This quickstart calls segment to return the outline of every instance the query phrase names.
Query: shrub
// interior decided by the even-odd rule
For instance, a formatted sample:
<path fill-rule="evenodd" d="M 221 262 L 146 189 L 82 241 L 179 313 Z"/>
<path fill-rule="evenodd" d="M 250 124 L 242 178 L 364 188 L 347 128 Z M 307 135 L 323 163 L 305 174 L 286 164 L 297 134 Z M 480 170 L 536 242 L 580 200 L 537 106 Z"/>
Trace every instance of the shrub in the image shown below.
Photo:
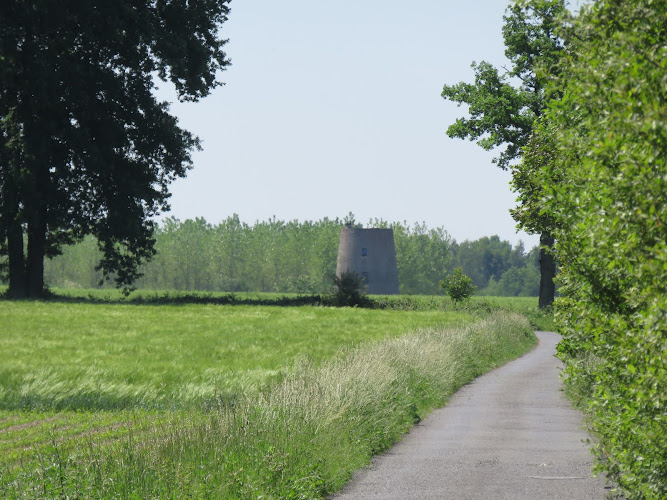
<path fill-rule="evenodd" d="M 364 306 L 368 304 L 367 293 L 367 287 L 365 278 L 354 271 L 344 271 L 340 276 L 333 275 L 334 288 L 333 305 L 344 307 Z"/>
<path fill-rule="evenodd" d="M 475 292 L 478 288 L 473 283 L 471 278 L 465 274 L 463 272 L 462 268 L 457 268 L 440 283 L 441 287 L 445 289 L 454 302 L 460 302 L 469 299 Z"/>
<path fill-rule="evenodd" d="M 667 315 L 667 160 L 667 108 L 665 104 L 665 76 L 667 72 L 667 31 L 664 24 L 666 3 L 641 0 L 629 2 L 601 0 L 582 10 L 566 33 L 571 42 L 559 87 L 547 90 L 563 98 L 552 103 L 534 137 L 535 145 L 554 143 L 545 169 L 535 171 L 544 176 L 541 213 L 551 214 L 555 220 L 556 256 L 559 263 L 562 298 L 556 304 L 556 321 L 563 339 L 558 352 L 567 365 L 566 380 L 571 392 L 584 399 L 592 431 L 596 438 L 597 472 L 603 472 L 616 483 L 623 497 L 629 500 L 664 500 L 667 496 Z"/>

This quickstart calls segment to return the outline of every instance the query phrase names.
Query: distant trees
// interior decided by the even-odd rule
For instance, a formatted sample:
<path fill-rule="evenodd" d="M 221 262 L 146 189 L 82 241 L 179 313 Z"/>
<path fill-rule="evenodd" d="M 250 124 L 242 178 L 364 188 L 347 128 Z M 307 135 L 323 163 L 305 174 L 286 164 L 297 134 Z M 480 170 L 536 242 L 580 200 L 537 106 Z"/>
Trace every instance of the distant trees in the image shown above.
<path fill-rule="evenodd" d="M 327 290 L 331 287 L 330 276 L 335 273 L 339 233 L 343 223 L 339 220 L 324 219 L 318 222 L 281 221 L 276 219 L 258 222 L 251 226 L 240 221 L 238 216 L 234 215 L 214 226 L 201 219 L 180 221 L 172 218 L 167 219 L 156 231 L 156 246 L 158 253 L 154 260 L 143 268 L 145 274 L 137 283 L 137 287 L 161 289 L 284 292 L 317 292 Z"/>
<path fill-rule="evenodd" d="M 154 97 L 154 76 L 173 84 L 180 100 L 197 101 L 219 84 L 216 74 L 230 64 L 222 49 L 226 41 L 217 35 L 228 14 L 228 0 L 174 1 L 85 0 L 28 2 L 21 0 L 3 0 L 0 14 L 0 271 L 8 280 L 10 297 L 39 297 L 43 293 L 44 258 L 58 255 L 63 246 L 80 241 L 85 235 L 94 235 L 102 253 L 98 263 L 103 278 L 113 278 L 120 287 L 130 285 L 138 275 L 138 267 L 154 256 L 153 216 L 168 207 L 168 186 L 173 179 L 184 176 L 191 163 L 191 152 L 200 146 L 196 137 L 177 126 L 177 119 L 168 113 L 168 106 Z"/>
<path fill-rule="evenodd" d="M 479 290 L 479 295 L 514 296 L 538 296 L 540 282 L 539 259 L 540 251 L 539 247 L 535 247 L 527 255 L 522 242 L 514 247 L 507 241 L 502 241 L 499 237 L 495 236 L 485 237 L 472 241 L 465 241 L 459 244 L 454 243 L 452 267 L 461 267 L 464 273 L 471 277 L 473 283 Z"/>
<path fill-rule="evenodd" d="M 485 288 L 491 280 L 498 281 L 510 267 L 523 267 L 525 263 L 524 248 L 522 243 L 513 249 L 509 242 L 500 240 L 498 236 L 490 237 L 483 237 L 474 241 L 466 241 L 455 245 L 456 260 L 454 266 L 462 268 L 465 273 L 472 278 L 474 285 L 481 289 Z"/>
<path fill-rule="evenodd" d="M 182 221 L 170 217 L 157 226 L 154 234 L 156 254 L 152 261 L 141 268 L 143 275 L 136 283 L 137 288 L 175 290 L 285 292 L 311 293 L 330 292 L 332 287 L 331 275 L 335 274 L 340 231 L 346 220 L 325 218 L 318 221 L 282 221 L 275 218 L 249 225 L 234 215 L 213 226 L 202 218 Z M 366 227 L 391 227 L 394 231 L 401 294 L 445 294 L 439 283 L 454 267 L 462 267 L 473 279 L 481 294 L 520 295 L 535 295 L 540 282 L 536 258 L 538 248 L 525 255 L 523 244 L 514 247 L 495 236 L 457 243 L 443 228 L 429 228 L 424 224 L 390 223 L 377 219 L 369 222 Z M 86 237 L 79 244 L 64 248 L 62 255 L 45 262 L 46 281 L 54 286 L 97 287 L 102 274 L 96 267 L 102 255 L 93 237 Z"/>
<path fill-rule="evenodd" d="M 530 253 L 526 264 L 522 267 L 511 267 L 504 273 L 498 281 L 491 278 L 487 286 L 484 290 L 484 295 L 495 296 L 538 296 L 539 292 L 540 277 L 539 266 L 536 259 L 531 258 L 535 255 L 539 256 L 540 251 L 537 246 Z"/>
<path fill-rule="evenodd" d="M 424 224 L 417 223 L 412 226 L 405 223 L 394 223 L 389 226 L 393 229 L 397 255 L 398 274 L 400 291 L 404 294 L 435 294 L 442 293 L 439 287 L 439 281 L 443 276 L 444 271 L 449 269 L 453 258 L 453 250 L 455 242 L 443 228 L 430 229 Z"/>

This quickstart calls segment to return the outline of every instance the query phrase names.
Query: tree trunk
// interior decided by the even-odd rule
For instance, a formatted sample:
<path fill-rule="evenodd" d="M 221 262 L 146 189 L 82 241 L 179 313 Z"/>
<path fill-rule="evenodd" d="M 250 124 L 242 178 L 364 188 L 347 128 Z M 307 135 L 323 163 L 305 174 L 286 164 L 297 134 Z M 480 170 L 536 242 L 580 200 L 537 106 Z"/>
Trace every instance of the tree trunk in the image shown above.
<path fill-rule="evenodd" d="M 9 226 L 7 232 L 7 251 L 9 271 L 9 285 L 7 294 L 11 298 L 21 299 L 27 297 L 27 289 L 26 270 L 24 252 L 24 247 L 23 232 L 20 224 L 16 219 L 9 221 Z"/>
<path fill-rule="evenodd" d="M 27 267 L 27 277 L 28 297 L 37 298 L 44 296 L 44 260 L 46 244 L 46 233 L 45 218 L 40 206 L 33 213 L 28 228 L 28 244 Z"/>
<path fill-rule="evenodd" d="M 6 230 L 9 285 L 7 295 L 11 298 L 21 299 L 27 297 L 27 287 L 23 229 L 21 223 L 18 217 L 19 209 L 16 193 L 16 185 L 8 167 L 4 181 L 3 192 L 5 213 L 2 214 L 6 221 Z"/>
<path fill-rule="evenodd" d="M 540 281 L 539 300 L 538 308 L 542 309 L 552 305 L 555 297 L 555 288 L 554 279 L 556 271 L 556 264 L 554 256 L 552 252 L 555 240 L 549 233 L 544 233 L 540 235 L 540 243 L 541 247 L 540 254 L 540 273 L 541 277 Z"/>

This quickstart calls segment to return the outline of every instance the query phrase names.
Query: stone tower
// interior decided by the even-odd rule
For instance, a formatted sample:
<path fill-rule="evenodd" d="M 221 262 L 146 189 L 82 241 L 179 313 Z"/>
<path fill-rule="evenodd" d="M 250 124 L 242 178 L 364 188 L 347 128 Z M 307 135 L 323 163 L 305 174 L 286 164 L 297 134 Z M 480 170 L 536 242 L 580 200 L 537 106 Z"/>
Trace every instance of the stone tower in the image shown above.
<path fill-rule="evenodd" d="M 378 294 L 382 295 L 399 294 L 399 286 L 395 246 L 392 229 L 360 229 L 346 226 L 341 230 L 336 273 L 339 277 L 344 271 L 354 271 L 366 278 L 369 294 Z"/>

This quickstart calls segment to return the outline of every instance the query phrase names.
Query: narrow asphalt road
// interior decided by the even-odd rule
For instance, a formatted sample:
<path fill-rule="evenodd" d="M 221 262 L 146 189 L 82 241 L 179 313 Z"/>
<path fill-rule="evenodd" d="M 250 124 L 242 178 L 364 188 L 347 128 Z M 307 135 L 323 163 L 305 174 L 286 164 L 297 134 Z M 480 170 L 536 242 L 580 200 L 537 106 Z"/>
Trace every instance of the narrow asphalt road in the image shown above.
<path fill-rule="evenodd" d="M 549 499 L 588 500 L 605 498 L 609 492 L 604 478 L 591 478 L 592 456 L 583 441 L 589 436 L 581 429 L 581 416 L 562 395 L 559 374 L 561 363 L 553 354 L 560 338 L 558 334 L 538 332 L 539 345 L 528 354 L 478 379 L 455 394 L 447 406 L 434 412 L 388 452 L 376 458 L 368 469 L 361 471 L 343 491 L 332 498 L 337 500 L 392 499 L 527 499 L 534 500 Z"/>

